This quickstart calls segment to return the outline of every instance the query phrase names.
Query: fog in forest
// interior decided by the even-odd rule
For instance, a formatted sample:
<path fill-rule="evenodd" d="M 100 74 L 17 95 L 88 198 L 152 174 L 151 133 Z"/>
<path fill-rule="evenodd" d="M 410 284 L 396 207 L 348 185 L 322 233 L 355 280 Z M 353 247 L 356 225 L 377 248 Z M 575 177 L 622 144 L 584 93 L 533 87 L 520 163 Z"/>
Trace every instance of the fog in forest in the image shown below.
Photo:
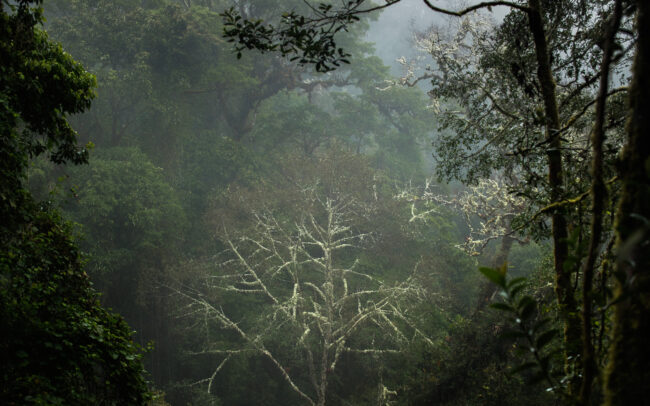
<path fill-rule="evenodd" d="M 0 190 L 8 214 L 18 206 L 49 215 L 17 214 L 7 224 L 7 265 L 16 258 L 44 258 L 29 270 L 66 269 L 78 276 L 85 299 L 78 316 L 58 316 L 45 309 L 71 308 L 75 292 L 49 293 L 38 275 L 10 285 L 4 275 L 2 303 L 33 314 L 38 326 L 1 348 L 15 354 L 1 393 L 13 404 L 148 404 L 148 405 L 600 405 L 612 386 L 603 371 L 616 350 L 619 300 L 627 300 L 621 255 L 636 248 L 614 232 L 626 174 L 620 164 L 637 35 L 634 2 L 605 0 L 512 1 L 511 6 L 482 7 L 458 17 L 436 11 L 424 1 L 328 1 L 324 5 L 300 0 L 47 0 L 43 2 L 46 35 L 32 51 L 17 85 L 15 137 L 40 134 L 35 142 L 16 141 L 25 157 L 15 173 L 22 194 L 16 205 Z M 4 16 L 29 15 L 37 28 L 39 2 L 0 2 Z M 41 113 L 45 116 L 49 94 L 63 94 L 51 110 L 59 119 L 32 124 Z M 428 1 L 437 7 L 457 12 L 480 2 Z M 62 331 L 75 331 L 75 338 L 49 332 L 59 317 Z M 23 326 L 8 309 L 2 319 L 8 326 Z M 77 135 L 68 151 L 65 119 Z M 78 282 L 52 282 L 51 292 Z M 14 38 L 0 56 L 23 44 Z"/>

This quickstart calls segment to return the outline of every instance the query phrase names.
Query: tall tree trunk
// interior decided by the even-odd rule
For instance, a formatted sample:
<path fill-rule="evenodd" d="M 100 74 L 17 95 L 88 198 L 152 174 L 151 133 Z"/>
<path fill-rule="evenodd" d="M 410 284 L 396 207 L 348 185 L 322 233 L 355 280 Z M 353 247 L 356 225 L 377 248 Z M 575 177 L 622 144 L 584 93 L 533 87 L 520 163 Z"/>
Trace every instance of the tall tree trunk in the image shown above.
<path fill-rule="evenodd" d="M 591 190 L 592 204 L 591 215 L 592 213 L 590 240 L 588 253 L 582 271 L 582 385 L 580 389 L 580 404 L 586 406 L 591 404 L 592 385 L 597 373 L 594 346 L 592 339 L 592 287 L 595 268 L 601 241 L 603 214 L 605 205 L 606 191 L 603 173 L 603 144 L 605 140 L 605 117 L 607 96 L 608 92 L 610 67 L 615 44 L 615 38 L 622 14 L 622 0 L 615 0 L 614 12 L 609 22 L 601 66 L 601 73 L 598 96 L 596 104 L 596 119 L 591 133 L 592 147 L 592 185 Z"/>
<path fill-rule="evenodd" d="M 534 41 L 538 67 L 537 76 L 541 86 L 546 120 L 546 129 L 548 169 L 551 202 L 556 202 L 564 199 L 563 174 L 563 166 L 561 150 L 562 143 L 558 133 L 560 122 L 557 102 L 555 81 L 553 77 L 548 47 L 544 27 L 542 8 L 540 0 L 529 0 L 530 11 L 528 13 L 529 25 Z M 567 373 L 571 367 L 569 360 L 575 360 L 580 353 L 581 323 L 578 313 L 571 282 L 571 270 L 565 270 L 564 265 L 568 256 L 568 234 L 566 217 L 561 208 L 552 213 L 552 233 L 554 252 L 555 287 L 560 313 L 563 319 L 565 356 Z M 575 395 L 580 385 L 578 377 L 574 376 L 569 382 L 568 391 L 570 396 Z"/>
<path fill-rule="evenodd" d="M 605 372 L 605 406 L 650 405 L 650 279 L 650 100 L 647 93 L 650 88 L 650 2 L 646 0 L 636 0 L 638 40 L 633 70 L 633 79 L 629 90 L 630 98 L 630 114 L 627 130 L 627 143 L 624 150 L 621 169 L 622 191 L 616 219 L 617 251 L 616 273 L 622 281 L 617 286 L 615 311 L 611 336 L 609 363 Z"/>

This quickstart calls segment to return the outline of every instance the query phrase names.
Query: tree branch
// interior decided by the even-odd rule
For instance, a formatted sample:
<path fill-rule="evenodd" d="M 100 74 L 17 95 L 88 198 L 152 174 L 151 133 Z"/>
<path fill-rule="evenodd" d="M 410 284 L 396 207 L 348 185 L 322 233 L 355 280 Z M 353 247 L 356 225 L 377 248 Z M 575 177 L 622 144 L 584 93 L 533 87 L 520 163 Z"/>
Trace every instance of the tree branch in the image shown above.
<path fill-rule="evenodd" d="M 483 2 L 469 7 L 459 11 L 454 11 L 446 9 L 441 8 L 433 5 L 430 0 L 422 0 L 431 10 L 441 13 L 454 16 L 460 17 L 465 15 L 471 12 L 484 8 L 489 8 L 496 6 L 505 6 L 513 8 L 528 13 L 532 10 L 529 7 L 523 6 L 519 4 L 507 1 L 497 1 Z"/>

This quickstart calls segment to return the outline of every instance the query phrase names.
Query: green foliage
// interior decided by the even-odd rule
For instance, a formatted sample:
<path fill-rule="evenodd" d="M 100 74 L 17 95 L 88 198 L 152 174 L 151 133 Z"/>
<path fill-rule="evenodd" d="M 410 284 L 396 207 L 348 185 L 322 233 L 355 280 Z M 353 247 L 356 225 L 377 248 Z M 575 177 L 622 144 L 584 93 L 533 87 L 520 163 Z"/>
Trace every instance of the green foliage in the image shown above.
<path fill-rule="evenodd" d="M 144 253 L 151 249 L 172 248 L 183 224 L 183 214 L 173 190 L 165 180 L 162 168 L 157 167 L 137 148 L 128 148 L 119 147 L 98 151 L 93 156 L 88 167 L 76 169 L 70 172 L 70 179 L 76 193 L 75 201 L 68 202 L 65 210 L 73 213 L 72 218 L 84 225 L 84 233 L 96 240 L 91 243 L 101 248 L 105 255 L 112 256 L 110 251 L 128 248 L 136 252 Z"/>
<path fill-rule="evenodd" d="M 503 326 L 497 314 L 481 313 L 479 317 L 454 317 L 444 328 L 435 348 L 415 348 L 405 355 L 404 365 L 396 366 L 394 374 L 404 382 L 397 404 L 414 406 L 421 405 L 462 406 L 485 406 L 520 405 L 523 401 L 530 405 L 544 406 L 553 403 L 552 396 L 540 385 L 528 386 L 519 375 L 510 373 L 510 365 L 517 360 L 513 354 L 511 340 L 502 338 L 499 334 Z"/>
<path fill-rule="evenodd" d="M 508 258 L 508 274 L 513 277 L 519 277 L 523 276 L 530 278 L 533 273 L 540 268 L 541 265 L 545 256 L 549 255 L 550 249 L 548 243 L 537 243 L 532 241 L 525 244 L 514 244 Z M 538 286 L 535 281 L 528 280 L 534 286 Z"/>
<path fill-rule="evenodd" d="M 24 226 L 11 240 L 5 240 L 0 255 L 0 323 L 3 327 L 0 333 L 0 361 L 3 367 L 0 377 L 0 396 L 6 404 L 79 405 L 95 403 L 106 404 L 143 404 L 148 398 L 141 361 L 141 349 L 131 341 L 131 331 L 122 318 L 101 308 L 83 267 L 83 262 L 71 237 L 70 227 L 54 212 L 41 211 L 32 205 L 32 210 L 23 206 Z"/>
<path fill-rule="evenodd" d="M 69 225 L 54 210 L 34 202 L 24 184 L 29 159 L 48 153 L 52 163 L 86 163 L 87 151 L 77 146 L 76 136 L 65 116 L 86 110 L 93 95 L 94 77 L 88 73 L 55 43 L 50 41 L 40 26 L 42 19 L 41 1 L 8 2 L 3 0 L 0 4 L 0 120 L 0 219 L 0 300 L 0 362 L 3 367 L 0 376 L 0 396 L 5 404 L 73 405 L 100 404 L 144 404 L 149 397 L 143 375 L 141 349 L 132 343 L 130 329 L 121 317 L 106 311 L 100 305 L 83 268 L 83 262 L 73 241 Z"/>
<path fill-rule="evenodd" d="M 281 148 L 290 145 L 295 148 L 301 149 L 306 156 L 313 156 L 314 152 L 320 147 L 328 144 L 336 134 L 337 127 L 331 124 L 336 118 L 323 107 L 309 101 L 307 96 L 291 92 L 281 92 L 267 101 L 260 109 L 258 116 L 260 123 L 253 131 L 252 135 L 255 139 L 256 144 L 265 146 L 266 152 L 276 151 Z"/>
<path fill-rule="evenodd" d="M 172 258 L 180 244 L 184 221 L 184 213 L 172 188 L 164 179 L 162 169 L 157 167 L 137 148 L 117 148 L 99 150 L 91 159 L 88 167 L 75 169 L 70 172 L 70 180 L 74 186 L 76 196 L 63 206 L 65 210 L 73 220 L 83 225 L 81 231 L 85 236 L 82 246 L 90 255 L 89 271 L 102 290 L 114 292 L 120 296 L 133 289 L 146 290 L 141 284 L 144 270 L 162 266 L 167 258 Z M 120 311 L 128 311 L 122 306 L 118 306 Z"/>
<path fill-rule="evenodd" d="M 301 149 L 307 158 L 314 156 L 316 151 L 326 149 L 332 144 L 341 143 L 356 154 L 368 156 L 373 167 L 388 176 L 403 181 L 423 177 L 423 144 L 427 143 L 433 123 L 422 93 L 415 89 L 389 89 L 381 92 L 375 89 L 384 76 L 375 76 L 369 83 L 355 82 L 364 91 L 360 94 L 348 90 L 326 93 L 322 90 L 309 95 L 286 91 L 281 92 L 262 103 L 257 116 L 259 123 L 251 132 L 251 138 L 255 143 L 256 151 L 263 147 L 264 153 L 282 154 L 288 148 Z"/>
<path fill-rule="evenodd" d="M 520 343 L 518 350 L 519 354 L 530 359 L 512 369 L 510 373 L 517 373 L 529 370 L 534 371 L 528 380 L 531 385 L 545 380 L 550 390 L 561 392 L 562 388 L 561 374 L 552 367 L 557 354 L 557 347 L 550 345 L 558 333 L 558 329 L 548 327 L 552 320 L 548 317 L 539 317 L 537 309 L 538 304 L 535 298 L 524 293 L 526 285 L 526 278 L 520 277 L 507 280 L 506 275 L 507 264 L 500 269 L 486 268 L 480 268 L 481 273 L 500 288 L 500 294 L 504 301 L 492 303 L 490 307 L 504 313 L 512 327 L 505 331 L 502 335 L 517 339 Z"/>
<path fill-rule="evenodd" d="M 233 7 L 227 10 L 222 14 L 224 21 L 224 36 L 233 43 L 238 59 L 242 57 L 242 51 L 246 49 L 253 49 L 263 52 L 279 52 L 284 56 L 291 55 L 291 61 L 296 61 L 300 64 L 313 64 L 317 72 L 326 72 L 336 69 L 342 63 L 349 63 L 347 58 L 351 55 L 344 52 L 342 48 L 337 47 L 334 37 L 336 33 L 345 29 L 345 25 L 359 20 L 357 16 L 350 15 L 338 24 L 321 23 L 317 20 L 308 19 L 292 11 L 282 14 L 282 28 L 278 29 L 270 25 L 264 25 L 262 20 L 243 19 L 239 12 Z M 328 4 L 321 3 L 317 7 L 317 14 L 325 19 L 330 18 L 340 12 Z M 361 1 L 352 1 L 346 7 L 351 8 L 356 2 L 357 7 Z"/>
<path fill-rule="evenodd" d="M 15 12 L 9 15 L 4 11 L 5 5 L 2 5 L 2 28 L 0 32 L 0 55 L 3 61 L 0 78 L 2 91 L 2 116 L 6 129 L 16 126 L 19 119 L 25 126 L 20 132 L 22 150 L 31 156 L 39 155 L 47 151 L 51 153 L 52 162 L 60 163 L 70 161 L 74 163 L 84 163 L 87 156 L 85 150 L 76 148 L 76 134 L 66 121 L 65 114 L 77 113 L 87 109 L 93 96 L 94 77 L 62 50 L 59 44 L 49 41 L 47 34 L 39 26 L 42 19 L 40 8 L 31 8 L 31 2 L 40 5 L 41 1 L 20 1 L 18 5 L 6 6 Z M 8 136 L 4 130 L 3 135 Z"/>
<path fill-rule="evenodd" d="M 22 181 L 29 158 L 48 152 L 52 161 L 58 163 L 64 162 L 83 163 L 87 161 L 87 150 L 76 145 L 76 134 L 66 121 L 66 114 L 75 113 L 85 110 L 89 105 L 93 95 L 94 77 L 88 73 L 65 52 L 59 44 L 49 41 L 47 35 L 39 26 L 42 20 L 41 1 L 23 1 L 10 5 L 2 1 L 0 13 L 0 72 L 0 175 L 3 179 L 0 188 L 0 212 L 5 222 L 14 221 L 11 215 L 23 200 Z"/>

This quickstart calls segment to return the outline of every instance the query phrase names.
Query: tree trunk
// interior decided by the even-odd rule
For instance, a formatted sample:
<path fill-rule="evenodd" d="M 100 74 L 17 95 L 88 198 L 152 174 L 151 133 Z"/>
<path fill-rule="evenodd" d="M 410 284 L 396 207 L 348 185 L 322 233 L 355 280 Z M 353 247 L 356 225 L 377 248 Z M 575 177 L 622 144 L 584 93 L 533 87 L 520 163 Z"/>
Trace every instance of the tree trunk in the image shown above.
<path fill-rule="evenodd" d="M 541 86 L 546 120 L 546 129 L 548 169 L 551 202 L 561 201 L 564 197 L 562 156 L 561 151 L 562 143 L 558 133 L 560 122 L 556 94 L 556 86 L 551 67 L 547 41 L 544 28 L 542 8 L 539 0 L 529 0 L 529 26 L 534 40 L 538 69 L 537 76 Z M 555 287 L 560 313 L 563 320 L 566 369 L 569 374 L 571 367 L 570 360 L 575 360 L 580 353 L 581 333 L 581 321 L 578 314 L 571 281 L 571 270 L 565 270 L 564 265 L 568 256 L 568 242 L 567 219 L 561 208 L 552 213 L 552 233 L 554 252 Z M 575 395 L 580 385 L 577 376 L 570 380 L 567 391 L 570 396 Z"/>
<path fill-rule="evenodd" d="M 603 53 L 603 59 L 601 65 L 599 92 L 596 105 L 596 120 L 591 134 L 592 146 L 592 183 L 591 188 L 592 206 L 591 233 L 588 253 L 582 271 L 582 385 L 580 389 L 580 404 L 586 406 L 591 404 L 591 395 L 593 382 L 596 378 L 597 370 L 594 345 L 592 339 L 592 317 L 593 305 L 592 290 L 594 271 L 600 247 L 602 231 L 602 224 L 605 206 L 606 190 L 603 174 L 603 145 L 606 137 L 605 130 L 606 106 L 609 82 L 609 75 L 615 43 L 615 38 L 622 14 L 622 0 L 616 0 L 613 14 L 609 22 Z"/>
<path fill-rule="evenodd" d="M 611 339 L 609 363 L 605 372 L 605 406 L 650 405 L 650 399 L 650 312 L 650 224 L 650 100 L 647 93 L 650 87 L 650 3 L 646 0 L 636 0 L 638 40 L 633 70 L 633 79 L 629 90 L 630 98 L 630 114 L 627 130 L 627 143 L 624 150 L 620 173 L 623 188 L 617 213 L 616 226 L 617 241 L 616 246 L 617 258 L 616 273 L 619 277 Z"/>

